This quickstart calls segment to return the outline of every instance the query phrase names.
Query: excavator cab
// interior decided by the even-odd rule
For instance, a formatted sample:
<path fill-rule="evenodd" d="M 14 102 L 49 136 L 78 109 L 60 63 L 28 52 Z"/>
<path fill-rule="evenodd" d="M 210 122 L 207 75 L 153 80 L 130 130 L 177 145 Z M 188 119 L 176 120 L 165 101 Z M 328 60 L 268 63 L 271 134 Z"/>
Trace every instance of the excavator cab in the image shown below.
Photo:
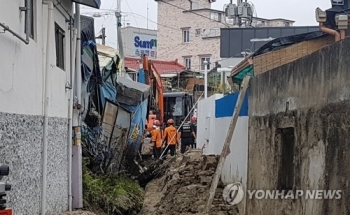
<path fill-rule="evenodd" d="M 164 93 L 164 119 L 165 123 L 168 119 L 173 119 L 175 123 L 175 126 L 179 126 L 182 122 L 181 120 L 189 114 L 192 108 L 193 104 L 193 96 L 186 92 L 167 92 L 169 93 Z"/>

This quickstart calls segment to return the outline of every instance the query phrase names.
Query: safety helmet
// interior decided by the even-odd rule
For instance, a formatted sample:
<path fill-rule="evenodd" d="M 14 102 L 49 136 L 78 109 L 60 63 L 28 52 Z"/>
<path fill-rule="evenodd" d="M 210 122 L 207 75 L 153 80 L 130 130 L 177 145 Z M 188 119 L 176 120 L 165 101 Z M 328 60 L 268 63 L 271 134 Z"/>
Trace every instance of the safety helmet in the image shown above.
<path fill-rule="evenodd" d="M 154 120 L 153 123 L 154 125 L 159 126 L 161 125 L 160 121 L 158 120 Z"/>
<path fill-rule="evenodd" d="M 174 124 L 174 120 L 172 119 L 168 119 L 167 124 Z"/>
<path fill-rule="evenodd" d="M 193 116 L 191 118 L 191 122 L 196 122 L 197 121 L 197 117 Z"/>

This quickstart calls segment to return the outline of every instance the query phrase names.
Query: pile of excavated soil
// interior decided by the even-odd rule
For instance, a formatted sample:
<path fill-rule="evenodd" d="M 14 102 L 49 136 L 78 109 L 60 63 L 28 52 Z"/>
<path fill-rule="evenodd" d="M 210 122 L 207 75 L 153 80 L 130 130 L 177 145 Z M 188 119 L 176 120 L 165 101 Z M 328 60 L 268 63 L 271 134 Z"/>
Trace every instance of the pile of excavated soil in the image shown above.
<path fill-rule="evenodd" d="M 218 160 L 218 156 L 203 156 L 201 150 L 194 150 L 183 155 L 179 155 L 175 158 L 169 157 L 164 165 L 169 167 L 168 168 L 163 176 L 157 179 L 152 180 L 146 187 L 145 201 L 144 202 L 143 207 L 139 215 L 159 215 L 164 214 L 168 215 L 189 214 L 193 214 L 204 215 L 203 210 L 209 195 L 209 191 Z M 210 214 L 217 215 L 232 215 L 237 214 L 235 207 L 226 205 L 222 199 L 223 184 L 219 183 Z"/>

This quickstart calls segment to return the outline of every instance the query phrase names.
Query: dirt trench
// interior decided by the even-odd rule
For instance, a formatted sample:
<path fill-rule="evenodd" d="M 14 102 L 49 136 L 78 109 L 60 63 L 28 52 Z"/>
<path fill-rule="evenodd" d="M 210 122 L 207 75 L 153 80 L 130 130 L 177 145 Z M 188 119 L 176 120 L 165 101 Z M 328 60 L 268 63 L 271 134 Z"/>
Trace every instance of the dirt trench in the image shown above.
<path fill-rule="evenodd" d="M 173 158 L 169 157 L 163 164 L 167 169 L 164 175 L 158 178 L 153 180 L 147 184 L 146 189 L 145 198 L 142 209 L 139 215 L 176 215 L 180 214 L 184 215 L 191 214 L 204 215 L 203 210 L 209 195 L 209 190 L 218 160 L 218 156 L 203 156 L 201 150 L 193 150 L 183 155 L 179 155 Z M 238 214 L 237 209 L 233 206 L 229 206 L 225 204 L 222 198 L 222 192 L 224 185 L 220 182 L 217 189 L 210 215 L 233 215 Z"/>

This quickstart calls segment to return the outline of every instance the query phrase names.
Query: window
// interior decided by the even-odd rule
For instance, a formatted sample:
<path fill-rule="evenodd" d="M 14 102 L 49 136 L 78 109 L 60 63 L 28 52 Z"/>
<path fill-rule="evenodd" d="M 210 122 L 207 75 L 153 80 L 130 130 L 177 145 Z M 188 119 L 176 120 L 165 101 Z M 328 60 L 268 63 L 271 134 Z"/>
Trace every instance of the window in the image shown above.
<path fill-rule="evenodd" d="M 190 0 L 190 10 L 195 10 L 199 8 L 198 2 L 195 1 L 197 0 Z"/>
<path fill-rule="evenodd" d="M 184 58 L 184 62 L 186 69 L 190 70 L 191 68 L 191 58 Z"/>
<path fill-rule="evenodd" d="M 195 32 L 196 36 L 197 37 L 201 35 L 201 29 L 196 29 L 196 34 Z"/>
<path fill-rule="evenodd" d="M 211 13 L 211 21 L 221 22 L 221 13 Z"/>
<path fill-rule="evenodd" d="M 183 101 L 182 97 L 168 97 L 166 98 L 165 99 L 165 111 L 168 118 L 174 116 L 182 116 L 183 114 Z"/>
<path fill-rule="evenodd" d="M 200 60 L 200 66 L 201 64 L 200 69 L 201 71 L 205 71 L 205 68 L 204 61 L 207 61 L 208 65 L 207 63 L 207 69 L 209 72 L 210 68 L 210 57 L 201 57 Z"/>
<path fill-rule="evenodd" d="M 281 190 L 287 190 L 285 191 L 293 190 L 294 180 L 294 149 L 295 141 L 294 130 L 293 126 L 288 128 L 284 128 L 278 129 L 279 132 L 278 137 L 280 145 L 281 152 L 280 159 L 280 163 L 278 177 L 278 189 Z"/>
<path fill-rule="evenodd" d="M 132 73 L 128 73 L 128 74 L 132 80 L 137 82 L 137 73 L 133 72 Z"/>
<path fill-rule="evenodd" d="M 56 23 L 55 24 L 55 34 L 56 52 L 56 66 L 64 70 L 65 70 L 64 60 L 65 54 L 64 55 L 65 43 L 64 45 L 65 37 L 65 33 L 63 29 Z"/>
<path fill-rule="evenodd" d="M 25 23 L 24 27 L 25 25 L 24 33 L 29 34 L 29 37 L 33 39 L 34 39 L 34 20 L 35 22 L 34 15 L 35 14 L 34 11 L 35 9 L 34 0 L 26 0 L 26 4 L 29 4 L 30 9 L 29 14 L 29 26 L 28 33 L 27 31 L 27 16 L 25 16 Z"/>
<path fill-rule="evenodd" d="M 188 43 L 190 39 L 189 32 L 190 34 L 189 29 L 184 29 L 183 32 L 183 41 L 184 43 Z"/>

